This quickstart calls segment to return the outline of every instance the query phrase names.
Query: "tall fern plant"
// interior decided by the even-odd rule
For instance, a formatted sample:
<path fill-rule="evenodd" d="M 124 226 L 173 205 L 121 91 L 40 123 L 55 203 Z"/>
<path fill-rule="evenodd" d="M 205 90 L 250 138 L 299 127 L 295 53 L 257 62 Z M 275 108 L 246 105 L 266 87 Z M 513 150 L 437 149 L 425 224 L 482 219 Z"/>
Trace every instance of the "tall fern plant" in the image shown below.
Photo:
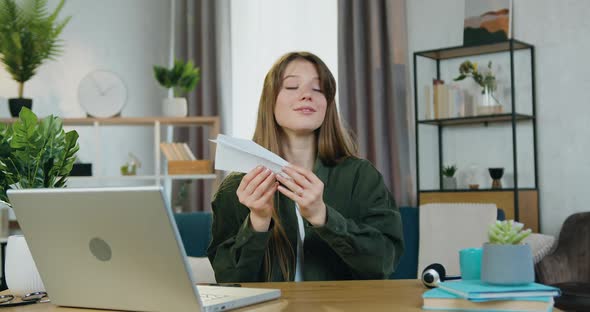
<path fill-rule="evenodd" d="M 64 132 L 63 123 L 59 117 L 51 116 L 39 120 L 35 114 L 27 108 L 22 108 L 19 118 L 12 126 L 0 125 L 0 200 L 7 201 L 6 190 L 10 188 L 51 188 L 64 187 L 68 176 L 72 169 L 79 146 L 77 142 L 79 136 L 75 130 Z"/>
<path fill-rule="evenodd" d="M 59 36 L 72 17 L 70 16 L 58 21 L 58 16 L 64 5 L 65 0 L 61 0 L 56 8 L 50 13 L 47 8 L 47 0 L 29 0 L 19 1 L 20 5 L 14 0 L 0 0 L 0 60 L 7 71 L 18 84 L 18 97 L 23 99 L 24 89 L 24 83 L 31 79 L 36 73 L 37 69 L 47 60 L 55 60 L 63 51 L 63 44 Z"/>

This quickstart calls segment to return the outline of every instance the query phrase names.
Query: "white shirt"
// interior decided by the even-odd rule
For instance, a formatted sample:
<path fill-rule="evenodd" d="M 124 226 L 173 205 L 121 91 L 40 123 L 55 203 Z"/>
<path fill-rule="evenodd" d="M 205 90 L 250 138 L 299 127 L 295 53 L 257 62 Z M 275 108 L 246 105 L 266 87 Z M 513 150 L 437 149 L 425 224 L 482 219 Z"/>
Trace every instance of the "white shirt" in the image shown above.
<path fill-rule="evenodd" d="M 302 217 L 299 210 L 300 209 L 297 203 L 295 203 L 296 212 L 298 224 L 297 247 L 296 269 L 294 281 L 298 282 L 299 281 L 303 281 L 303 269 L 304 263 L 303 244 L 305 237 L 304 225 Z"/>

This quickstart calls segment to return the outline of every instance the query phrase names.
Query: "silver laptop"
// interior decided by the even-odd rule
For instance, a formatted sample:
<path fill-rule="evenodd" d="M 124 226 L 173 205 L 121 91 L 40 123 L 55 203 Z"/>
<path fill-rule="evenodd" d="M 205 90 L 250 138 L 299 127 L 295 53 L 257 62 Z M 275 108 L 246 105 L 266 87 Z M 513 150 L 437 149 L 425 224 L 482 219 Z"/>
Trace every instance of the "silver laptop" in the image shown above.
<path fill-rule="evenodd" d="M 94 188 L 74 189 L 69 188 L 47 189 L 9 190 L 8 196 L 52 303 L 63 306 L 140 311 L 222 311 L 273 299 L 280 297 L 280 290 L 236 287 L 195 286 L 171 210 L 164 202 L 161 187 Z"/>

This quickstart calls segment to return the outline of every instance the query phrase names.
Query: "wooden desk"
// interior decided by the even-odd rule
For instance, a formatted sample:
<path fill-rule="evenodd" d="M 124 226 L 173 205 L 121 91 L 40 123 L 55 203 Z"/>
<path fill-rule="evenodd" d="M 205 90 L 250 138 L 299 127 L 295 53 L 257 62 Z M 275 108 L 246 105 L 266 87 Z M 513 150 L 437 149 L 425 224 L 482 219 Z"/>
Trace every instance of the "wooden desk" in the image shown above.
<path fill-rule="evenodd" d="M 419 280 L 380 280 L 376 281 L 345 281 L 323 282 L 254 283 L 242 284 L 246 287 L 273 288 L 281 289 L 283 295 L 279 299 L 231 311 L 255 311 L 259 312 L 290 311 L 303 311 L 308 312 L 319 311 L 326 312 L 349 311 L 421 311 L 422 300 L 421 296 L 425 289 Z M 3 312 L 89 312 L 100 310 L 67 308 L 57 307 L 51 304 L 33 304 L 24 306 L 8 308 L 2 308 Z"/>
<path fill-rule="evenodd" d="M 252 306 L 257 311 L 302 311 L 308 312 L 317 311 L 329 312 L 344 311 L 409 311 L 421 311 L 422 301 L 421 295 L 426 289 L 419 280 L 378 280 L 374 281 L 350 281 L 283 283 L 262 283 L 242 284 L 246 287 L 273 288 L 281 289 L 282 295 L 280 299 Z M 236 310 L 237 311 L 249 311 L 248 307 Z"/>

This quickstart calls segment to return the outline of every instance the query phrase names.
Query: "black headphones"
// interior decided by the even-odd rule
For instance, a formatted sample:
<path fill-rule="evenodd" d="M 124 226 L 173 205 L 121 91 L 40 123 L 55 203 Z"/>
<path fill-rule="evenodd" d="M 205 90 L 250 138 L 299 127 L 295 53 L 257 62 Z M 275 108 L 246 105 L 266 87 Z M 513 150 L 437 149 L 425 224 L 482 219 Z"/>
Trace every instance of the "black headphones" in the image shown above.
<path fill-rule="evenodd" d="M 448 280 L 460 279 L 460 276 L 446 276 L 446 271 L 443 265 L 437 263 L 429 265 L 422 271 L 421 279 L 424 285 L 429 288 L 434 288 L 438 286 L 438 283 Z"/>

